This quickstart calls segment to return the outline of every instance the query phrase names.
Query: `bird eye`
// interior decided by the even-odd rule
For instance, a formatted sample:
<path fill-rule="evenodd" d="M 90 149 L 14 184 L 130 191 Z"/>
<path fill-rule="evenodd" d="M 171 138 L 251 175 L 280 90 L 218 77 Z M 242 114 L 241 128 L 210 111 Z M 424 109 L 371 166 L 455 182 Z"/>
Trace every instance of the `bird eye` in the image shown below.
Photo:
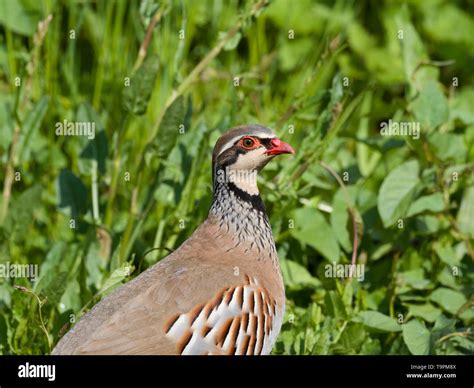
<path fill-rule="evenodd" d="M 254 139 L 250 137 L 246 137 L 242 139 L 242 144 L 244 148 L 250 149 L 254 147 L 255 143 Z"/>

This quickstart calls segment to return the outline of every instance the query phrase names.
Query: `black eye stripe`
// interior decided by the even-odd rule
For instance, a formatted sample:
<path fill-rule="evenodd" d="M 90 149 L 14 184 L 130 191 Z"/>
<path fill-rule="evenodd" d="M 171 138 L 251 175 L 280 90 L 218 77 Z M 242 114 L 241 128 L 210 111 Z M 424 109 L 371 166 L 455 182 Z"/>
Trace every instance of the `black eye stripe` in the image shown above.
<path fill-rule="evenodd" d="M 260 143 L 262 145 L 268 148 L 271 146 L 271 141 L 275 138 L 260 138 L 256 136 L 252 136 L 252 138 L 257 139 Z M 237 140 L 236 140 L 233 145 L 236 146 L 237 144 L 242 138 Z"/>
<path fill-rule="evenodd" d="M 261 144 L 265 146 L 267 148 L 269 148 L 271 145 L 271 141 L 274 139 L 270 138 L 265 138 L 263 139 L 259 139 Z"/>

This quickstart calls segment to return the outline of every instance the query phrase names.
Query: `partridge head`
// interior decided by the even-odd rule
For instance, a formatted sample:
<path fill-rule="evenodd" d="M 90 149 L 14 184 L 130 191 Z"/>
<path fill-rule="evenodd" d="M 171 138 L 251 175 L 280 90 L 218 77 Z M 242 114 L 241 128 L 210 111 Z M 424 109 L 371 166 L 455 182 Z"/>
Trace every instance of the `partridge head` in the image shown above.
<path fill-rule="evenodd" d="M 281 327 L 285 304 L 285 295 L 283 282 L 270 224 L 257 187 L 257 173 L 276 155 L 294 152 L 291 146 L 277 138 L 270 129 L 257 125 L 235 127 L 222 135 L 215 145 L 212 157 L 213 201 L 207 218 L 183 244 L 168 256 L 106 297 L 82 318 L 58 343 L 52 354 L 226 354 L 249 355 L 270 353 Z"/>

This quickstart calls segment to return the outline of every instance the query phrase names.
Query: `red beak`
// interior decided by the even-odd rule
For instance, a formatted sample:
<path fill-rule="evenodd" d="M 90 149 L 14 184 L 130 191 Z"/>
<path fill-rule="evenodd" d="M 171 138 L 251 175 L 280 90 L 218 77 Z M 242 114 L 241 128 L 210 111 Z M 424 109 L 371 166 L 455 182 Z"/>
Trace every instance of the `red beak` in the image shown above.
<path fill-rule="evenodd" d="M 295 152 L 291 146 L 287 143 L 284 142 L 277 138 L 275 138 L 271 140 L 271 148 L 270 148 L 265 152 L 269 155 L 290 154 L 294 154 Z"/>

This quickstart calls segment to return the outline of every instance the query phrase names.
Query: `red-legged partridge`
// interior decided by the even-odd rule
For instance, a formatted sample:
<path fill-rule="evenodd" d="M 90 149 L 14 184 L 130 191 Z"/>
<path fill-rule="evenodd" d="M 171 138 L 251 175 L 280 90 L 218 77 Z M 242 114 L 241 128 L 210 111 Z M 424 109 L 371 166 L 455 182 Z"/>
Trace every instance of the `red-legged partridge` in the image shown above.
<path fill-rule="evenodd" d="M 233 128 L 220 137 L 215 146 L 212 159 L 214 195 L 208 218 L 178 249 L 131 281 L 112 292 L 83 317 L 60 341 L 52 354 L 195 354 L 199 355 L 214 354 L 253 355 L 270 353 L 280 331 L 285 305 L 285 295 L 283 282 L 270 224 L 257 187 L 256 173 L 276 155 L 294 152 L 291 146 L 278 139 L 270 129 L 254 125 Z"/>

